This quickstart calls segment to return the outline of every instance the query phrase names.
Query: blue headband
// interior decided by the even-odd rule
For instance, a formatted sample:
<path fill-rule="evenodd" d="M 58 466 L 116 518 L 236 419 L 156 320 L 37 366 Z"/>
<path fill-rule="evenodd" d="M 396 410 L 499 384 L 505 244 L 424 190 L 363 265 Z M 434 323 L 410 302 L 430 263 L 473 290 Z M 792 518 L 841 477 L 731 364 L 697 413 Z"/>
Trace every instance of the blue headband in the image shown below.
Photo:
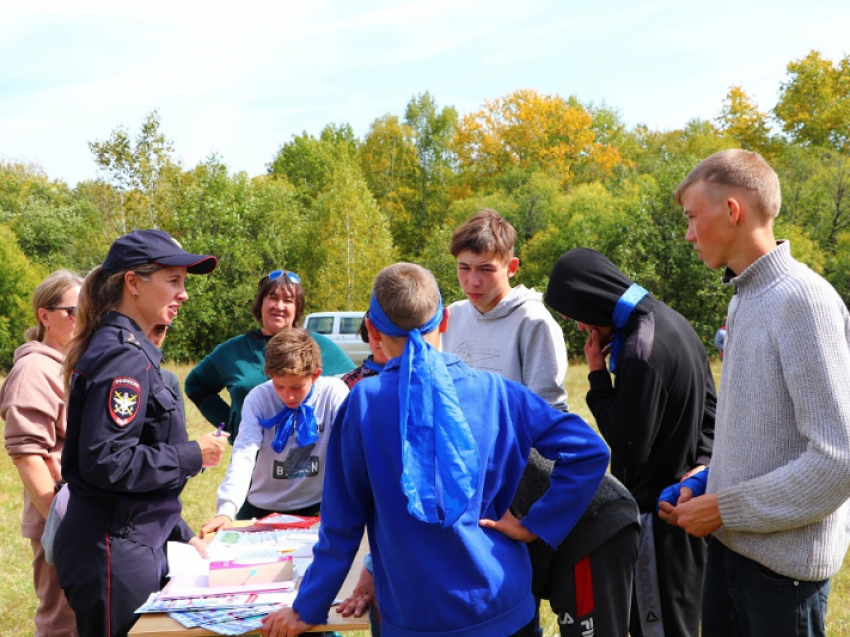
<path fill-rule="evenodd" d="M 282 452 L 294 428 L 296 436 L 296 441 L 299 447 L 305 447 L 318 441 L 318 433 L 317 424 L 313 407 L 307 404 L 315 389 L 315 382 L 314 382 L 307 397 L 298 407 L 290 408 L 285 405 L 280 412 L 268 419 L 258 418 L 259 424 L 265 429 L 276 427 L 275 437 L 272 443 L 273 450 L 278 454 Z"/>
<path fill-rule="evenodd" d="M 373 294 L 369 310 L 369 319 L 378 331 L 392 337 L 407 337 L 400 365 L 399 391 L 400 425 L 402 448 L 402 488 L 408 500 L 408 511 L 419 520 L 446 528 L 455 523 L 465 511 L 477 491 L 479 476 L 479 453 L 468 423 L 460 407 L 455 387 L 441 354 L 421 337 L 438 328 L 443 318 L 444 310 L 441 299 L 434 317 L 419 328 L 408 330 L 399 329 L 385 314 Z"/>
<path fill-rule="evenodd" d="M 616 365 L 616 361 L 625 342 L 625 335 L 624 331 L 627 323 L 635 307 L 649 292 L 637 284 L 632 284 L 620 298 L 617 302 L 613 314 L 613 320 L 615 331 L 609 362 L 609 368 L 611 373 L 615 373 Z"/>

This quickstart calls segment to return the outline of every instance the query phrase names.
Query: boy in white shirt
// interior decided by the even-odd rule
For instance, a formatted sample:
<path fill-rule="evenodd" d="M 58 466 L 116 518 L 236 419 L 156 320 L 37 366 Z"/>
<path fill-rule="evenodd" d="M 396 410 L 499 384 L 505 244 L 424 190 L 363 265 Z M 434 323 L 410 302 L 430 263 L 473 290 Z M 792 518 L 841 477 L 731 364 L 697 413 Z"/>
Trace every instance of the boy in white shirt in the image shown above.
<path fill-rule="evenodd" d="M 318 346 L 306 330 L 291 327 L 280 332 L 269 341 L 266 351 L 265 373 L 272 379 L 251 390 L 244 401 L 240 430 L 234 443 L 230 466 L 218 491 L 217 515 L 202 526 L 200 537 L 231 525 L 233 519 L 261 518 L 271 513 L 283 513 L 306 516 L 318 515 L 321 504 L 327 446 L 330 430 L 338 409 L 348 394 L 347 386 L 339 379 L 321 376 L 321 354 Z M 247 506 L 240 511 L 247 499 Z"/>

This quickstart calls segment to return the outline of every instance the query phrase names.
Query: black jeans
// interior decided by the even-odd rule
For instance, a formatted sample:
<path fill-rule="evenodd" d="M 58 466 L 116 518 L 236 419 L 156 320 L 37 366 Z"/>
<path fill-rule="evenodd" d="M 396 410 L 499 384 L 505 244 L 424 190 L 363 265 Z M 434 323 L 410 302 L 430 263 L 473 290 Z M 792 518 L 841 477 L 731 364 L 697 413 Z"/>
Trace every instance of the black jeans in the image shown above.
<path fill-rule="evenodd" d="M 713 537 L 709 542 L 706 575 L 703 597 L 702 637 L 758 637 L 762 635 L 773 637 L 824 637 L 830 579 L 814 582 L 793 579 L 774 572 L 766 567 L 731 550 Z"/>

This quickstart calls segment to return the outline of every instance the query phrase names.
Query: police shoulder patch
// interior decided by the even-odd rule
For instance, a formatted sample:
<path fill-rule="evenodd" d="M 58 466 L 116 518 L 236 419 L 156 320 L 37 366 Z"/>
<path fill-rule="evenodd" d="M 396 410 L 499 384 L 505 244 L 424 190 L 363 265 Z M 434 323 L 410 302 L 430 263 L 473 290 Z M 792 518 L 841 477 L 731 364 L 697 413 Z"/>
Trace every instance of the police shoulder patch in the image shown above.
<path fill-rule="evenodd" d="M 114 379 L 109 395 L 109 411 L 113 420 L 118 426 L 123 427 L 130 423 L 135 417 L 138 411 L 141 400 L 141 387 L 139 382 L 135 379 L 127 377 L 119 377 Z"/>

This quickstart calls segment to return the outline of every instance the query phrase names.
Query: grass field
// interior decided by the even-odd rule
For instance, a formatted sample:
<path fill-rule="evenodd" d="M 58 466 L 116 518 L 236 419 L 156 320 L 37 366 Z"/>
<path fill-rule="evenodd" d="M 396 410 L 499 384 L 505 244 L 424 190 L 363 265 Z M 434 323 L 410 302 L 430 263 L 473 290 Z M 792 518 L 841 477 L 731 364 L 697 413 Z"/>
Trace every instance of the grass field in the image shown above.
<path fill-rule="evenodd" d="M 33 631 L 32 622 L 36 602 L 31 579 L 31 554 L 28 540 L 21 538 L 19 528 L 22 504 L 21 488 L 17 473 L 7 455 L 0 452 L 0 558 L 0 562 L 4 567 L 6 584 L 0 587 L 0 635 L 31 635 Z M 183 493 L 184 517 L 191 527 L 197 530 L 201 524 L 214 514 L 215 492 L 224 475 L 229 457 L 222 465 L 192 479 Z M 828 621 L 828 634 L 832 636 L 850 635 L 850 564 L 846 559 L 844 566 L 832 580 Z M 593 420 L 583 399 L 587 388 L 585 365 L 571 362 L 566 384 L 572 408 L 593 424 Z M 192 404 L 187 404 L 187 425 L 191 439 L 208 431 L 209 426 Z M 559 633 L 554 618 L 544 601 L 542 612 L 546 637 L 553 637 Z M 183 381 L 190 368 L 186 366 L 169 366 Z M 351 637 L 366 637 L 367 633 L 354 632 Z M 715 375 L 719 377 L 719 365 L 714 366 Z"/>

